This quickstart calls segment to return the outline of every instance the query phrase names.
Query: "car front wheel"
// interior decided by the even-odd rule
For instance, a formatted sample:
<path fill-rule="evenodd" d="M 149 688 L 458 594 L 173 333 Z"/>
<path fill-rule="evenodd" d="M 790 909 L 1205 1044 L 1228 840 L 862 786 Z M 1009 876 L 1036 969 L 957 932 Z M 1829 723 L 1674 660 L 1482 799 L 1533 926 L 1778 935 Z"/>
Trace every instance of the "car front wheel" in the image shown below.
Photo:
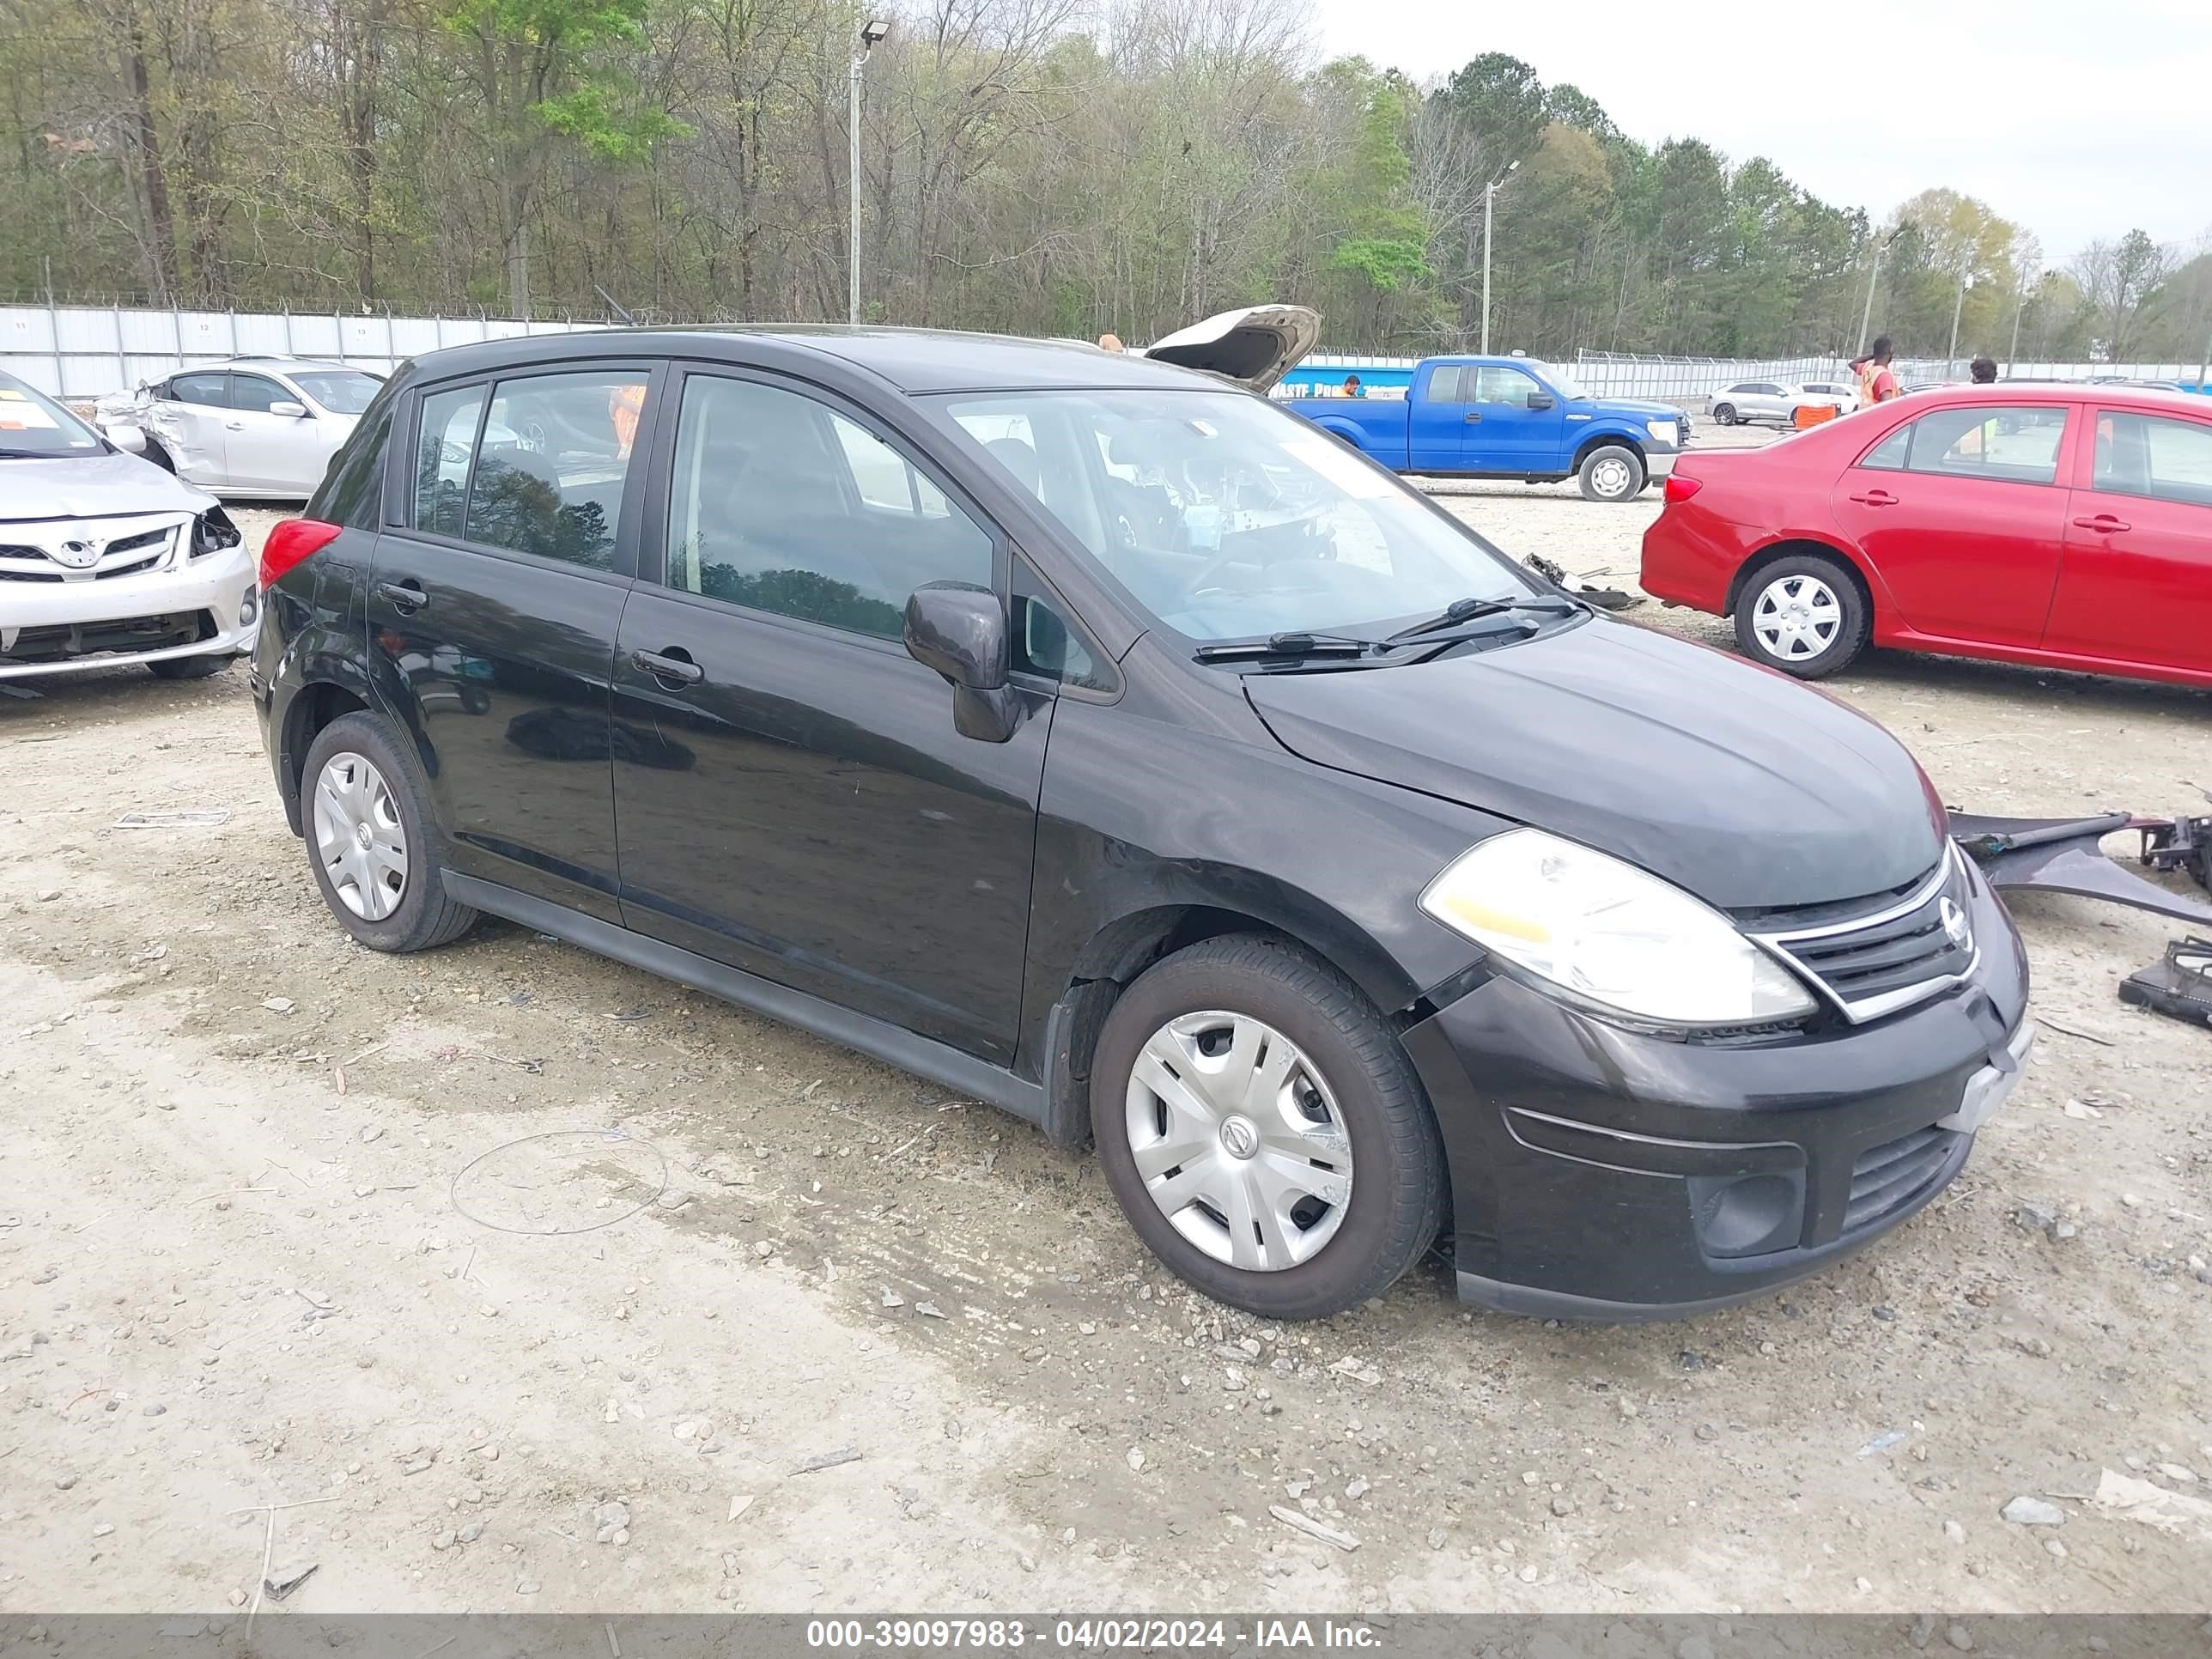
<path fill-rule="evenodd" d="M 1582 492 L 1587 500 L 1611 502 L 1632 499 L 1643 488 L 1646 470 L 1641 455 L 1633 449 L 1620 444 L 1604 444 L 1590 451 L 1582 461 L 1577 471 Z"/>
<path fill-rule="evenodd" d="M 1739 646 L 1747 656 L 1802 678 L 1818 678 L 1839 670 L 1860 654 L 1868 641 L 1870 623 L 1868 607 L 1852 573 L 1838 560 L 1820 553 L 1788 556 L 1760 569 L 1745 586 L 1734 617 Z"/>
<path fill-rule="evenodd" d="M 1240 934 L 1203 942 L 1172 954 L 1146 973 L 1117 1000 L 1101 1033 L 1091 1081 L 1093 1130 L 1104 1176 L 1136 1232 L 1169 1268 L 1215 1299 L 1271 1319 L 1324 1318 L 1382 1292 L 1431 1245 L 1444 1221 L 1443 1147 L 1423 1091 L 1400 1043 L 1370 1002 L 1334 969 L 1284 941 Z"/>

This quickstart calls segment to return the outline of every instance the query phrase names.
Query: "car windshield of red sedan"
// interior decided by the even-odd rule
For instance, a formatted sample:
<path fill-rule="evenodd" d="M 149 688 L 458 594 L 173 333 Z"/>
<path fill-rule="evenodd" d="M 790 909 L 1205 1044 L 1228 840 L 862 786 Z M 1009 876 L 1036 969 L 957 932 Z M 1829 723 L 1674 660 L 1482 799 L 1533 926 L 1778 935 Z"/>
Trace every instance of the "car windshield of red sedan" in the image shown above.
<path fill-rule="evenodd" d="M 1230 393 L 1165 389 L 968 394 L 945 400 L 952 418 L 994 464 L 1031 495 L 1149 612 L 1186 638 L 1211 642 L 1318 629 L 1381 639 L 1396 623 L 1434 614 L 1463 599 L 1513 601 L 1537 592 L 1513 562 L 1385 472 L 1309 424 L 1259 398 Z"/>

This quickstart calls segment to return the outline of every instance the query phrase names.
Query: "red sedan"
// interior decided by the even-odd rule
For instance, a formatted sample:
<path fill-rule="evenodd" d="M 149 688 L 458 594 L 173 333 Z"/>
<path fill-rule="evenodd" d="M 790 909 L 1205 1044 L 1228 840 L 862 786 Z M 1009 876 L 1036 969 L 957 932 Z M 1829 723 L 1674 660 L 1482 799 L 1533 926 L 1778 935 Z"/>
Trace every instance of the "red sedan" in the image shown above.
<path fill-rule="evenodd" d="M 1641 586 L 1659 599 L 1734 618 L 1740 648 L 1753 659 L 1809 679 L 1841 669 L 1869 644 L 2212 687 L 2212 398 L 2115 386 L 1996 386 L 1946 388 L 1893 400 L 1753 451 L 1685 452 L 1664 488 L 1664 507 L 1643 539 Z"/>

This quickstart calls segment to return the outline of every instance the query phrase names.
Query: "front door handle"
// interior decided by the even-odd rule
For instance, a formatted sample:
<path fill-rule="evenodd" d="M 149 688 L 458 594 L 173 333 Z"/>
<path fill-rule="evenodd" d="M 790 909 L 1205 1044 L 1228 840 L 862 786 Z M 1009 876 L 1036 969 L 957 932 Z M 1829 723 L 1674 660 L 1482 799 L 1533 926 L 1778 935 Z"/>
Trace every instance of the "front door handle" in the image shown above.
<path fill-rule="evenodd" d="M 1852 495 L 1850 498 L 1852 501 L 1871 507 L 1883 507 L 1897 504 L 1897 498 L 1886 490 L 1876 489 L 1863 493 Z"/>
<path fill-rule="evenodd" d="M 631 653 L 631 661 L 636 668 L 652 676 L 666 689 L 673 690 L 701 683 L 705 678 L 704 669 L 679 647 L 672 647 L 661 653 L 637 650 Z"/>
<path fill-rule="evenodd" d="M 1480 422 L 1483 417 L 1480 412 L 1469 411 L 1463 416 L 1464 422 L 1470 424 Z"/>
<path fill-rule="evenodd" d="M 2127 532 L 2131 528 L 2130 524 L 2108 514 L 2100 514 L 2092 516 L 2074 518 L 2071 521 L 2074 526 L 2100 533 L 2113 533 Z"/>
<path fill-rule="evenodd" d="M 429 602 L 429 596 L 418 583 L 410 580 L 400 582 L 379 581 L 375 589 L 380 596 L 404 612 L 412 612 L 426 607 Z"/>
<path fill-rule="evenodd" d="M 233 431 L 243 430 L 243 422 L 233 420 L 226 422 L 226 429 Z"/>

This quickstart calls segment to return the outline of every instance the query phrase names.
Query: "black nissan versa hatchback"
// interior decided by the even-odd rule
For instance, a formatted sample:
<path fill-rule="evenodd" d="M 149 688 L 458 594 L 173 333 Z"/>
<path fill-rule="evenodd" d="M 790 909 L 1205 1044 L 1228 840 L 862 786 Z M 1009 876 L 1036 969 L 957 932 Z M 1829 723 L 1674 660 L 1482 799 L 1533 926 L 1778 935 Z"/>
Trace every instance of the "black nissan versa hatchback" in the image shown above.
<path fill-rule="evenodd" d="M 1090 1142 L 1131 1224 L 1168 1267 L 1214 1297 L 1269 1317 L 1320 1317 L 1380 1292 L 1441 1240 L 1467 1301 L 1522 1313 L 1618 1319 L 1698 1310 L 1773 1288 L 1864 1244 L 1921 1207 L 1954 1176 L 2031 1046 L 2022 947 L 1911 756 L 1877 726 L 1821 694 L 1729 657 L 1593 614 L 1373 465 L 1226 376 L 1267 379 L 1265 319 L 1180 366 L 1071 344 L 883 329 L 594 332 L 441 350 L 391 377 L 307 510 L 270 536 L 252 683 L 279 792 L 331 910 L 362 945 L 410 952 L 454 939 L 487 912 L 734 1000 L 1002 1107 L 1071 1149 Z"/>

